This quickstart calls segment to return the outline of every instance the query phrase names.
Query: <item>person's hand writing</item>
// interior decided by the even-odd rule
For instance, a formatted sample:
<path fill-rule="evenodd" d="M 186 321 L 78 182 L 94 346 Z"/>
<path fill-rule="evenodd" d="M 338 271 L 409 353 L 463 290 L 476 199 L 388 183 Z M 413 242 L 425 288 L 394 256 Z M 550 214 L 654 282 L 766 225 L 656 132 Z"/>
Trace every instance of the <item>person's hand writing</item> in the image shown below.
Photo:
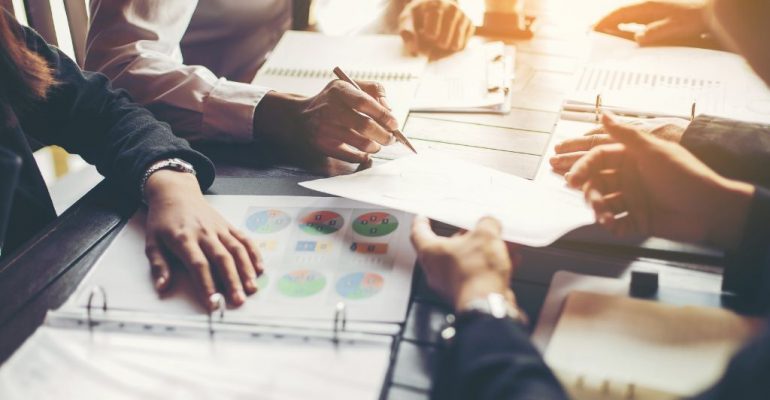
<path fill-rule="evenodd" d="M 404 9 L 399 18 L 399 32 L 408 51 L 415 55 L 420 52 L 429 53 L 436 51 L 442 53 L 455 52 L 464 49 L 475 30 L 473 23 L 456 2 L 448 0 L 412 0 Z"/>
<path fill-rule="evenodd" d="M 209 302 L 211 295 L 223 291 L 230 304 L 238 306 L 246 302 L 246 294 L 254 294 L 257 290 L 256 279 L 264 270 L 259 252 L 255 243 L 244 234 L 231 225 L 206 202 L 193 175 L 167 170 L 161 170 L 151 175 L 145 186 L 146 201 L 148 205 L 146 229 L 146 254 L 149 260 L 156 290 L 163 291 L 169 288 L 173 280 L 173 265 L 177 260 L 188 270 L 197 287 L 202 303 L 206 309 L 211 309 L 216 305 Z"/>
<path fill-rule="evenodd" d="M 606 132 L 604 126 L 598 126 L 581 136 L 564 140 L 555 146 L 555 155 L 551 157 L 549 161 L 554 171 L 561 174 L 566 173 L 576 161 L 585 155 L 594 147 L 615 142 L 611 136 Z M 688 120 L 677 118 L 656 118 L 654 119 L 636 119 L 628 121 L 626 125 L 659 138 L 675 143 L 680 143 L 683 135 L 689 124 Z"/>
<path fill-rule="evenodd" d="M 359 91 L 352 85 L 340 80 L 333 80 L 317 95 L 309 98 L 270 91 L 260 103 L 255 113 L 255 132 L 262 132 L 288 147 L 305 150 L 352 163 L 364 163 L 369 159 L 369 155 L 378 152 L 383 145 L 394 144 L 395 138 L 391 132 L 398 127 L 398 121 L 391 113 L 384 89 L 378 82 L 356 81 L 365 92 Z"/>
<path fill-rule="evenodd" d="M 424 217 L 417 217 L 413 223 L 411 239 L 418 254 L 420 264 L 426 276 L 428 284 L 457 309 L 461 308 L 470 300 L 493 293 L 505 294 L 513 302 L 513 294 L 509 287 L 513 267 L 508 248 L 501 238 L 501 225 L 497 220 L 488 217 L 480 220 L 474 230 L 457 234 L 450 238 L 439 237 L 432 231 L 429 220 Z"/>
<path fill-rule="evenodd" d="M 668 1 L 648 1 L 619 8 L 606 16 L 595 25 L 594 30 L 634 40 L 641 46 L 670 46 L 674 45 L 698 47 L 718 47 L 715 39 L 711 37 L 711 32 L 707 23 L 705 13 L 705 2 L 701 1 L 678 2 Z M 623 24 L 638 24 L 645 25 L 642 29 L 635 32 L 620 29 Z"/>
<path fill-rule="evenodd" d="M 633 127 L 620 124 L 615 118 L 604 114 L 602 121 L 607 132 L 618 143 L 598 146 L 577 162 L 566 176 L 569 185 L 583 190 L 586 199 L 595 211 L 598 223 L 618 235 L 634 233 L 694 242 L 703 242 L 730 248 L 738 243 L 754 189 L 751 185 L 726 179 L 717 174 L 679 145 L 651 136 Z"/>

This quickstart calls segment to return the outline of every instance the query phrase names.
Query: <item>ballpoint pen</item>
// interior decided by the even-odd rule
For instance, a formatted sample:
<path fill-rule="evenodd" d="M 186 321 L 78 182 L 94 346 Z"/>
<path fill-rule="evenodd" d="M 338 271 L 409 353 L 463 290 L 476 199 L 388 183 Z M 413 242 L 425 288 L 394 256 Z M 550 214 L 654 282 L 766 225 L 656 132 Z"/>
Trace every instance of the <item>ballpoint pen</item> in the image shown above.
<path fill-rule="evenodd" d="M 334 67 L 333 72 L 339 79 L 344 81 L 352 85 L 357 89 L 363 92 L 363 89 L 344 72 L 342 71 L 340 67 Z M 416 150 L 403 133 L 397 128 L 390 132 L 394 135 L 396 139 L 410 149 L 413 153 L 417 154 Z"/>

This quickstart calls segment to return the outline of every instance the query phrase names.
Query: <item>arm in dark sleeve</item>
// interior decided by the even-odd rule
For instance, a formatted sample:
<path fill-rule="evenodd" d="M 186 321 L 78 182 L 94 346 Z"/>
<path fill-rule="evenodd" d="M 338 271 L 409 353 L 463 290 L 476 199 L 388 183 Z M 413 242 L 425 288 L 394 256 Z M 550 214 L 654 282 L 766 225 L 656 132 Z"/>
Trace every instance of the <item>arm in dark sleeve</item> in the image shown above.
<path fill-rule="evenodd" d="M 770 278 L 770 263 L 768 259 L 770 255 L 770 190 L 756 186 L 755 193 L 750 206 L 745 229 L 738 248 L 727 253 L 726 266 L 723 278 L 723 290 L 737 294 L 751 303 L 755 303 L 764 309 L 770 309 L 770 285 L 766 284 Z"/>
<path fill-rule="evenodd" d="M 31 30 L 25 30 L 27 45 L 46 59 L 54 70 L 58 84 L 51 89 L 47 99 L 36 104 L 33 108 L 22 113 L 21 122 L 26 134 L 45 144 L 57 144 L 69 151 L 80 155 L 88 162 L 95 165 L 101 174 L 117 183 L 131 194 L 137 194 L 142 176 L 151 163 L 163 159 L 178 157 L 192 164 L 197 171 L 199 183 L 204 191 L 214 180 L 214 169 L 212 163 L 203 155 L 191 149 L 187 142 L 174 136 L 167 124 L 156 120 L 148 111 L 132 103 L 125 92 L 112 89 L 107 78 L 100 74 L 83 72 L 73 61 L 55 48 L 46 44 L 43 39 Z"/>
<path fill-rule="evenodd" d="M 692 122 L 683 135 L 681 144 L 707 165 L 719 173 L 729 178 L 755 183 L 770 188 L 770 125 L 755 123 L 743 122 L 710 116 L 699 116 Z"/>
<path fill-rule="evenodd" d="M 561 386 L 531 343 L 527 333 L 518 323 L 508 319 L 498 319 L 484 315 L 469 315 L 460 318 L 456 326 L 457 332 L 452 344 L 442 351 L 433 390 L 433 399 L 455 399 L 500 400 L 513 399 L 541 399 L 558 400 L 567 398 Z"/>

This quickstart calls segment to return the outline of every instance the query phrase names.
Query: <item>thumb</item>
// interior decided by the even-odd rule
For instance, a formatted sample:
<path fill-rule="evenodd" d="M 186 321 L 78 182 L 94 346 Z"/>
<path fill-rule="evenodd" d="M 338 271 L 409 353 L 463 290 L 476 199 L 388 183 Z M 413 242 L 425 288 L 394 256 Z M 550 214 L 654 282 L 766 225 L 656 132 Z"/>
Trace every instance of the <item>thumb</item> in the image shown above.
<path fill-rule="evenodd" d="M 646 25 L 646 29 L 636 34 L 635 37 L 636 42 L 641 46 L 645 46 L 668 45 L 673 44 L 678 40 L 685 36 L 687 27 L 686 25 L 679 23 L 670 18 L 659 20 Z"/>
<path fill-rule="evenodd" d="M 631 151 L 638 150 L 650 143 L 649 137 L 642 131 L 621 123 L 613 113 L 605 110 L 602 117 L 602 123 L 606 132 L 615 140 L 623 145 Z"/>

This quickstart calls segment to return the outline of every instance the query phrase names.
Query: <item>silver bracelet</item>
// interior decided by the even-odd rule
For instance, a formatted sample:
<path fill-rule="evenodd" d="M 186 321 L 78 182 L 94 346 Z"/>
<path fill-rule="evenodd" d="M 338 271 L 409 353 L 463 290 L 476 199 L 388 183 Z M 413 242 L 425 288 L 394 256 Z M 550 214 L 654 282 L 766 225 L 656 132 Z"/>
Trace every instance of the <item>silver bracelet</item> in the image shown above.
<path fill-rule="evenodd" d="M 178 158 L 171 158 L 158 161 L 150 165 L 142 177 L 140 184 L 140 191 L 142 202 L 146 204 L 145 190 L 147 182 L 152 174 L 160 170 L 169 169 L 179 172 L 190 173 L 194 176 L 197 174 L 194 168 L 190 163 Z"/>

